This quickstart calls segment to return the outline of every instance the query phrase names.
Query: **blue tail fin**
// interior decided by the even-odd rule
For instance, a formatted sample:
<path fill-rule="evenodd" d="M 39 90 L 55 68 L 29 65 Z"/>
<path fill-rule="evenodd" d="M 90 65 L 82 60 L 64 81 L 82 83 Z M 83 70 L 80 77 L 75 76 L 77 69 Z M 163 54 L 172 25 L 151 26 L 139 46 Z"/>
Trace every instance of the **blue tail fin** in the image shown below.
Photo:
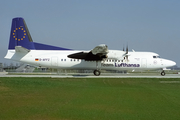
<path fill-rule="evenodd" d="M 15 49 L 15 46 L 21 46 L 27 49 L 32 50 L 72 50 L 70 49 L 59 47 L 43 44 L 34 42 L 33 41 L 30 34 L 26 24 L 23 18 L 17 17 L 12 20 L 11 32 L 10 34 L 9 45 L 8 49 L 10 50 Z"/>
<path fill-rule="evenodd" d="M 11 32 L 10 34 L 9 45 L 8 49 L 15 49 L 15 46 L 21 46 L 28 49 L 35 49 L 35 47 L 30 34 L 25 22 L 23 18 L 17 17 L 19 18 L 14 18 L 12 21 Z"/>

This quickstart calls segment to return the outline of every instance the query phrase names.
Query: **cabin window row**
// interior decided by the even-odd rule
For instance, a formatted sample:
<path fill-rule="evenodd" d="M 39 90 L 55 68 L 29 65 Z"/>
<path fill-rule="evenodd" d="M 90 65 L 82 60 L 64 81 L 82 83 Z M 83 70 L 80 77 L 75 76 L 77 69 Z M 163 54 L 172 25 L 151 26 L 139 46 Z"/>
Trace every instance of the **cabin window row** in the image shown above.
<path fill-rule="evenodd" d="M 119 60 L 107 59 L 106 62 L 123 62 L 123 60 Z M 81 59 L 71 59 L 69 60 L 73 62 L 74 61 L 79 61 L 77 62 L 81 61 Z M 61 61 L 68 61 L 65 59 L 61 59 Z M 89 62 L 91 62 L 90 60 Z M 84 60 L 82 60 L 82 61 L 83 61 Z"/>
<path fill-rule="evenodd" d="M 106 62 L 122 62 L 119 60 L 107 59 Z M 123 60 L 122 61 L 123 63 Z"/>

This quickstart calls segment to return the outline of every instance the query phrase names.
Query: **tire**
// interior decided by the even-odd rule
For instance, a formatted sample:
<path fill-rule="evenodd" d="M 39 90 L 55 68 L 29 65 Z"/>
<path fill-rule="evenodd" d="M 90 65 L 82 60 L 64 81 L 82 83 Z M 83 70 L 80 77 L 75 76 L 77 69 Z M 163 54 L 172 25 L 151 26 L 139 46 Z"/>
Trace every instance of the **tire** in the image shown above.
<path fill-rule="evenodd" d="M 94 75 L 96 76 L 98 76 L 102 73 L 98 70 L 94 70 Z"/>
<path fill-rule="evenodd" d="M 165 72 L 163 70 L 161 73 L 162 76 L 165 76 Z"/>

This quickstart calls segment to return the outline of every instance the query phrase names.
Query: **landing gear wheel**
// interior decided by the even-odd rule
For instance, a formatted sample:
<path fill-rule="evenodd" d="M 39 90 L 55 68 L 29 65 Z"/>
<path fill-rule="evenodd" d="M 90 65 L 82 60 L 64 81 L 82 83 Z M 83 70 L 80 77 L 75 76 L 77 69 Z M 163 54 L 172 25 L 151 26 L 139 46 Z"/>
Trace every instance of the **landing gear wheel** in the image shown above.
<path fill-rule="evenodd" d="M 98 76 L 102 73 L 98 70 L 94 70 L 94 75 L 96 76 Z"/>
<path fill-rule="evenodd" d="M 163 70 L 161 73 L 162 76 L 165 76 L 165 72 Z"/>

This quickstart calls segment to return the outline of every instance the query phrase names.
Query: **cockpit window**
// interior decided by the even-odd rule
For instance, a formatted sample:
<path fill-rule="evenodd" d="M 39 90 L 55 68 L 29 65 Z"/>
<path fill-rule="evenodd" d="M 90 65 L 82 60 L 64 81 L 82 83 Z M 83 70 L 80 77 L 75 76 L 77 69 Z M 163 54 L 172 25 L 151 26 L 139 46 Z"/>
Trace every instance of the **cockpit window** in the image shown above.
<path fill-rule="evenodd" d="M 160 56 L 153 56 L 153 58 L 160 58 Z"/>

